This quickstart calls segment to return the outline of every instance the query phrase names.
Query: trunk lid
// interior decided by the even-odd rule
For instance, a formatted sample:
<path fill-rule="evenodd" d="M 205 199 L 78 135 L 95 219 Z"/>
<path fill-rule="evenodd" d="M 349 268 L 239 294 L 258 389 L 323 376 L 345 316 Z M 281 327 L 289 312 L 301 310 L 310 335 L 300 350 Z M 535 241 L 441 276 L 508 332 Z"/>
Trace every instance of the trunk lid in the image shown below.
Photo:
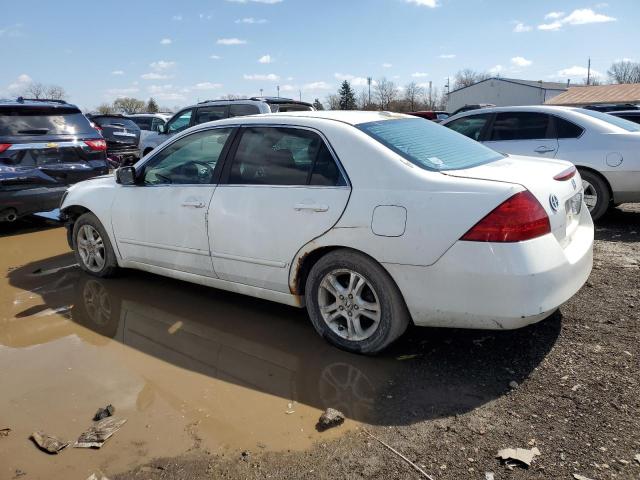
<path fill-rule="evenodd" d="M 507 156 L 502 159 L 470 168 L 458 170 L 452 170 L 441 172 L 447 175 L 464 178 L 469 178 L 518 184 L 530 191 L 544 208 L 548 215 L 552 232 L 562 246 L 567 246 L 578 226 L 579 214 L 582 208 L 586 208 L 582 200 L 582 182 L 578 172 L 567 180 L 555 180 L 554 177 L 572 167 L 571 162 L 520 156 Z"/>
<path fill-rule="evenodd" d="M 116 153 L 123 150 L 130 150 L 138 147 L 140 140 L 140 128 L 130 119 L 122 117 L 115 117 L 106 116 L 102 117 L 92 117 L 92 121 L 101 129 L 101 133 L 107 144 L 108 153 Z"/>

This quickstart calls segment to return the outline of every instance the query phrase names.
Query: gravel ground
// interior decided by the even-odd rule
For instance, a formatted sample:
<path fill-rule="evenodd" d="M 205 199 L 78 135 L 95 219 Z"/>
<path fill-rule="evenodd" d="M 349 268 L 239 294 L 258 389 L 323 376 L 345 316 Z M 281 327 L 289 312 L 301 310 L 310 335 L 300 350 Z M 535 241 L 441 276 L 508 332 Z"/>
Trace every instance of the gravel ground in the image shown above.
<path fill-rule="evenodd" d="M 576 473 L 590 479 L 640 479 L 640 449 L 639 342 L 640 328 L 640 207 L 624 206 L 612 211 L 597 228 L 594 269 L 586 286 L 554 316 L 538 324 L 514 332 L 478 332 L 453 330 L 415 329 L 384 355 L 409 364 L 388 381 L 388 385 L 375 401 L 375 420 L 337 439 L 318 444 L 304 452 L 228 452 L 224 455 L 197 450 L 179 458 L 159 459 L 121 475 L 116 479 L 293 478 L 426 478 L 369 435 L 371 434 L 393 447 L 435 479 L 485 479 L 486 472 L 494 472 L 494 479 L 572 479 Z M 508 447 L 536 448 L 541 452 L 530 467 L 509 469 L 496 459 L 497 450 Z"/>

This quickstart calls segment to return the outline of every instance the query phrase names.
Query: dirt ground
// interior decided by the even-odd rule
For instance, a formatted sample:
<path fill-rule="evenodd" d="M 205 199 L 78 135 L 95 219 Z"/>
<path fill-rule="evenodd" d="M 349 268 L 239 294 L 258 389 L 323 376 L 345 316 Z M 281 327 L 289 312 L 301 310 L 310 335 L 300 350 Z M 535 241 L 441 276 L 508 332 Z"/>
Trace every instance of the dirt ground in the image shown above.
<path fill-rule="evenodd" d="M 621 206 L 610 213 L 597 228 L 594 269 L 587 285 L 553 317 L 533 326 L 513 332 L 483 332 L 437 329 L 413 329 L 381 357 L 369 358 L 338 351 L 320 340 L 299 310 L 135 272 L 105 282 L 81 275 L 64 245 L 64 231 L 50 223 L 31 220 L 0 232 L 0 266 L 7 274 L 0 290 L 0 426 L 13 429 L 7 437 L 0 436 L 0 478 L 84 478 L 97 471 L 111 479 L 314 478 L 426 478 L 371 436 L 381 439 L 435 479 L 485 479 L 488 471 L 497 479 L 573 479 L 575 473 L 590 479 L 640 479 L 640 327 L 640 206 Z M 32 430 L 42 429 L 71 440 L 87 427 L 96 408 L 111 402 L 128 422 L 99 450 L 65 449 L 56 457 L 40 452 L 27 439 Z M 536 446 L 542 452 L 529 469 L 504 467 L 495 457 L 499 448 Z M 319 413 L 326 407 L 338 408 L 349 418 L 343 426 L 321 433 L 314 429 Z"/>

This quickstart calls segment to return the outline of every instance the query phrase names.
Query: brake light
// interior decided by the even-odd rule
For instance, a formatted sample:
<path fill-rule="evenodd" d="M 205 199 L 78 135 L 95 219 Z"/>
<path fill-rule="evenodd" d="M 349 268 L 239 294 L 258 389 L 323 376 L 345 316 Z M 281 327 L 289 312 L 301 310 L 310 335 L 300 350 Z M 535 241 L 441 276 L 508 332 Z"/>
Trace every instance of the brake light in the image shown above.
<path fill-rule="evenodd" d="M 561 172 L 553 177 L 556 180 L 561 181 L 565 181 L 571 179 L 576 173 L 576 167 L 572 165 L 572 166 Z"/>
<path fill-rule="evenodd" d="M 101 139 L 99 140 L 85 140 L 84 142 L 91 150 L 96 151 L 103 151 L 107 149 L 107 146 L 105 140 Z"/>
<path fill-rule="evenodd" d="M 0 143 L 0 153 L 2 153 L 7 150 L 7 149 L 11 147 L 12 144 L 10 144 Z"/>
<path fill-rule="evenodd" d="M 91 126 L 96 130 L 100 132 L 102 131 L 102 128 L 100 126 L 93 122 L 90 122 Z"/>
<path fill-rule="evenodd" d="M 514 195 L 502 203 L 470 229 L 461 239 L 467 241 L 496 242 L 517 242 L 527 240 L 541 236 L 551 232 L 550 224 L 548 216 L 544 209 L 530 191 L 526 190 Z"/>

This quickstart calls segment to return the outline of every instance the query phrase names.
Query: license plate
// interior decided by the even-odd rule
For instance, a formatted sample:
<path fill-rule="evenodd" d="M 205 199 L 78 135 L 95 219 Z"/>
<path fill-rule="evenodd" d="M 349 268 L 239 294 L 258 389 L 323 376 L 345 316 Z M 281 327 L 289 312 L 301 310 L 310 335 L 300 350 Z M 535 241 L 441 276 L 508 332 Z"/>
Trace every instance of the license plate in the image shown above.
<path fill-rule="evenodd" d="M 119 132 L 117 131 L 112 133 L 114 134 L 112 135 L 116 136 L 135 137 L 136 135 L 135 133 L 123 132 Z"/>
<path fill-rule="evenodd" d="M 565 206 L 566 213 L 568 221 L 575 216 L 579 215 L 582 205 L 582 192 L 576 194 L 566 201 Z"/>

